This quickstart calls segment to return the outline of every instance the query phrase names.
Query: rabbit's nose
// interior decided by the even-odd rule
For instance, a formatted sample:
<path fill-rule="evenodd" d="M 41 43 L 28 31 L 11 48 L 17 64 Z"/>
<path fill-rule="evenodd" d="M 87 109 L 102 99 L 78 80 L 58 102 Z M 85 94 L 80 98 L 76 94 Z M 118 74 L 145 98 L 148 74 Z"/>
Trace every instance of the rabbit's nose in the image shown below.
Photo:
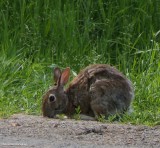
<path fill-rule="evenodd" d="M 56 100 L 56 99 L 55 95 L 51 94 L 49 96 L 49 101 L 51 102 L 55 102 Z"/>

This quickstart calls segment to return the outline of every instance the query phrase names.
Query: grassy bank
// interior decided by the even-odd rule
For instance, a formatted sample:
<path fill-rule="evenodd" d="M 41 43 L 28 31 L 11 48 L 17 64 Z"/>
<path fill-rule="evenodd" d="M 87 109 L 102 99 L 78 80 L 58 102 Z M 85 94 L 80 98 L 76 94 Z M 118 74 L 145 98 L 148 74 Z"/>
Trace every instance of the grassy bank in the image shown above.
<path fill-rule="evenodd" d="M 131 115 L 126 115 L 122 118 L 122 122 L 130 122 L 134 124 L 144 124 L 151 125 L 160 123 L 160 94 L 159 90 L 160 86 L 160 30 L 159 26 L 160 22 L 160 2 L 155 0 L 154 2 L 141 0 L 141 1 L 124 0 L 119 2 L 115 0 L 106 2 L 101 0 L 94 2 L 90 0 L 85 2 L 80 0 L 76 1 L 63 0 L 29 1 L 22 0 L 12 1 L 2 0 L 0 3 L 0 17 L 2 21 L 0 23 L 0 61 L 1 65 L 0 70 L 0 117 L 5 117 L 18 112 L 22 112 L 32 114 L 41 114 L 40 108 L 42 95 L 45 91 L 52 83 L 52 68 L 57 65 L 63 68 L 70 66 L 73 72 L 78 73 L 81 68 L 93 63 L 108 63 L 115 66 L 131 79 L 135 88 L 135 98 L 133 104 L 134 111 Z"/>

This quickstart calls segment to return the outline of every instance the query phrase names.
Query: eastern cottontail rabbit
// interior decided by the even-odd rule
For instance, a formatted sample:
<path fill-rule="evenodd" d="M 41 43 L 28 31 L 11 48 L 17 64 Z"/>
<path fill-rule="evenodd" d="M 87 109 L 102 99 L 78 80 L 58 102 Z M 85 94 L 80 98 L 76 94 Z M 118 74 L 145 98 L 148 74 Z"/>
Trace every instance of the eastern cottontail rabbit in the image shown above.
<path fill-rule="evenodd" d="M 122 113 L 128 110 L 134 94 L 131 82 L 121 73 L 115 68 L 108 65 L 102 64 L 92 65 L 87 67 L 83 70 L 75 77 L 66 90 L 64 88 L 65 84 L 67 83 L 69 78 L 70 68 L 66 68 L 66 69 L 62 71 L 58 68 L 54 68 L 54 79 L 55 85 L 50 89 L 47 92 L 43 97 L 43 101 L 42 108 L 43 116 L 51 117 L 55 117 L 56 114 L 63 113 L 70 116 L 74 114 L 76 107 L 80 106 L 81 113 L 85 115 L 97 118 L 101 114 L 107 117 L 114 114 L 118 113 Z"/>

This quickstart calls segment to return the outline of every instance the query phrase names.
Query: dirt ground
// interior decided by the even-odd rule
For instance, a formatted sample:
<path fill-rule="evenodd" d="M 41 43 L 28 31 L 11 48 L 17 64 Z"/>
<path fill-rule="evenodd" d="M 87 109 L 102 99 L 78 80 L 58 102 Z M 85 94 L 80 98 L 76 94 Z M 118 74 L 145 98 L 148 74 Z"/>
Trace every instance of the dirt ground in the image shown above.
<path fill-rule="evenodd" d="M 0 148 L 26 148 L 30 147 L 37 148 L 79 148 L 83 147 L 95 148 L 99 147 L 102 148 L 113 147 L 117 148 L 121 147 L 125 148 L 132 147 L 150 148 L 151 147 L 160 147 L 160 126 L 151 127 L 143 126 L 139 126 L 116 124 L 112 124 L 104 123 L 93 121 L 79 121 L 66 119 L 66 120 L 44 118 L 40 116 L 36 116 L 17 114 L 8 119 L 0 119 Z"/>

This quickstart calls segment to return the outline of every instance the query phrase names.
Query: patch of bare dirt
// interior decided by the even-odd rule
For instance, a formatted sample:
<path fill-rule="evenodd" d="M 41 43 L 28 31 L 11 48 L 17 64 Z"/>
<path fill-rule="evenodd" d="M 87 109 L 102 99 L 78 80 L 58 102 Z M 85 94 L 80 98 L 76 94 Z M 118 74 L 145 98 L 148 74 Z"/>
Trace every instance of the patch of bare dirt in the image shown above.
<path fill-rule="evenodd" d="M 52 119 L 44 118 L 40 116 L 36 116 L 17 114 L 8 119 L 0 119 L 0 148 L 26 148 L 30 147 L 39 148 L 59 148 L 63 147 L 74 148 L 85 147 L 94 148 L 101 147 L 99 148 L 114 147 L 127 147 L 125 148 L 132 147 L 139 147 L 144 148 L 149 147 L 160 147 L 160 126 L 151 127 L 143 126 L 124 125 L 120 124 L 114 124 L 102 123 L 94 121 L 80 121 L 65 119 L 67 120 Z"/>

